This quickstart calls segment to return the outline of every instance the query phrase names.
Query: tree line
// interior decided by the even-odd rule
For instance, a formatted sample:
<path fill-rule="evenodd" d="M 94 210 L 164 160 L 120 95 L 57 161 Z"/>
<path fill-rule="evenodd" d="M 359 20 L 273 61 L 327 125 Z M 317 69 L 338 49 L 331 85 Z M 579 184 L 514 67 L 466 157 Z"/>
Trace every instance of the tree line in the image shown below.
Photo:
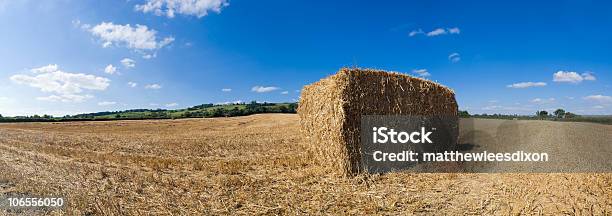
<path fill-rule="evenodd" d="M 63 121 L 83 121 L 128 120 L 151 119 L 166 119 L 189 118 L 231 117 L 236 116 L 242 116 L 261 113 L 296 113 L 297 103 L 269 103 L 265 102 L 261 103 L 253 101 L 249 103 L 236 103 L 219 105 L 210 103 L 198 105 L 184 109 L 173 110 L 159 109 L 135 109 L 120 111 L 109 111 L 71 115 L 67 115 L 60 117 L 56 117 L 49 115 L 36 115 L 26 116 L 4 117 L 0 116 L 0 122 L 40 122 Z"/>
<path fill-rule="evenodd" d="M 503 114 L 476 114 L 472 115 L 467 112 L 469 111 L 459 111 L 458 116 L 462 118 L 479 118 L 502 119 L 529 120 L 545 120 L 558 121 L 581 122 L 589 122 L 607 124 L 612 124 L 612 116 L 583 116 L 567 111 L 563 109 L 558 109 L 550 113 L 545 110 L 539 110 L 535 112 L 535 115 L 519 115 L 515 114 L 511 115 Z"/>

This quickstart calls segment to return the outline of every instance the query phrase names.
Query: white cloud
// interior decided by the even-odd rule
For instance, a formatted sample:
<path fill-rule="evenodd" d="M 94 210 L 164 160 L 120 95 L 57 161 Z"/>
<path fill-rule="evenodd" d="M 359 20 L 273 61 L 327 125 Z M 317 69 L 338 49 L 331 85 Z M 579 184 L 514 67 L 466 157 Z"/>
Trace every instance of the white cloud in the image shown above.
<path fill-rule="evenodd" d="M 105 106 L 114 105 L 117 103 L 113 101 L 103 101 L 101 102 L 96 103 L 100 106 Z"/>
<path fill-rule="evenodd" d="M 229 4 L 227 0 L 146 0 L 145 4 L 135 6 L 135 11 L 141 11 L 145 13 L 153 13 L 158 16 L 165 16 L 169 18 L 173 18 L 176 13 L 185 15 L 190 16 L 195 16 L 199 18 L 206 16 L 211 11 L 218 13 L 220 13 L 222 8 L 228 6 Z"/>
<path fill-rule="evenodd" d="M 544 82 L 519 82 L 521 83 L 516 83 L 508 85 L 506 86 L 509 88 L 521 88 L 538 87 L 542 87 L 548 85 Z"/>
<path fill-rule="evenodd" d="M 157 84 L 149 84 L 145 86 L 145 89 L 161 89 L 162 87 L 161 85 Z"/>
<path fill-rule="evenodd" d="M 583 98 L 586 100 L 602 103 L 612 103 L 612 96 L 600 95 L 590 95 Z"/>
<path fill-rule="evenodd" d="M 492 105 L 481 108 L 481 110 L 486 111 L 490 111 L 493 113 L 517 113 L 521 112 L 522 113 L 531 112 L 532 110 L 531 108 L 522 106 L 507 106 L 495 105 Z"/>
<path fill-rule="evenodd" d="M 264 93 L 274 91 L 280 89 L 280 88 L 273 86 L 267 86 L 269 87 L 261 86 L 256 86 L 252 87 L 251 91 L 259 93 Z"/>
<path fill-rule="evenodd" d="M 146 54 L 141 57 L 144 59 L 151 59 L 156 57 L 157 56 L 156 53 L 152 53 L 154 54 Z"/>
<path fill-rule="evenodd" d="M 224 88 L 222 89 L 221 90 L 221 91 L 226 92 L 230 92 L 233 90 L 230 88 Z"/>
<path fill-rule="evenodd" d="M 127 68 L 132 68 L 136 66 L 135 61 L 129 58 L 125 58 L 120 61 L 123 66 Z"/>
<path fill-rule="evenodd" d="M 496 105 L 491 105 L 489 106 L 483 107 L 482 110 L 497 110 L 502 109 L 502 106 Z"/>
<path fill-rule="evenodd" d="M 411 71 L 416 74 L 417 74 L 417 75 L 422 77 L 426 77 L 432 75 L 426 70 L 428 69 L 415 69 Z"/>
<path fill-rule="evenodd" d="M 33 76 L 22 74 L 13 75 L 9 78 L 15 83 L 20 84 L 27 85 L 31 87 L 38 88 L 43 92 L 52 92 L 60 95 L 51 95 L 47 97 L 40 97 L 36 99 L 47 101 L 78 102 L 94 97 L 90 95 L 77 95 L 85 90 L 105 90 L 110 84 L 110 80 L 106 78 L 80 73 L 70 73 L 61 71 L 57 65 L 49 65 L 42 67 L 29 70 L 37 75 Z"/>
<path fill-rule="evenodd" d="M 287 91 L 283 91 L 282 93 L 281 91 L 281 94 L 286 95 L 290 92 Z"/>
<path fill-rule="evenodd" d="M 454 28 L 437 28 L 433 30 L 426 33 L 421 29 L 417 29 L 410 32 L 409 35 L 411 37 L 422 34 L 427 36 L 430 37 L 438 36 L 448 34 L 460 34 L 460 29 L 456 27 L 452 27 Z"/>
<path fill-rule="evenodd" d="M 530 101 L 530 102 L 538 104 L 545 104 L 552 103 L 556 101 L 555 98 L 543 99 L 540 98 L 536 98 Z"/>
<path fill-rule="evenodd" d="M 604 109 L 605 107 L 601 105 L 597 105 L 592 107 L 595 109 Z"/>
<path fill-rule="evenodd" d="M 446 34 L 447 34 L 447 31 L 445 29 L 441 28 L 438 28 L 434 30 L 427 33 L 426 35 L 430 37 L 435 36 Z"/>
<path fill-rule="evenodd" d="M 104 70 L 105 73 L 113 75 L 111 74 L 115 74 L 115 73 L 117 70 L 118 69 L 111 64 L 110 64 L 106 66 Z"/>
<path fill-rule="evenodd" d="M 131 49 L 140 50 L 155 50 L 163 47 L 174 41 L 174 37 L 167 37 L 158 42 L 157 37 L 157 31 L 150 29 L 146 26 L 137 24 L 133 27 L 129 24 L 123 25 L 114 24 L 111 22 L 103 22 L 88 29 L 91 34 L 99 38 L 103 43 L 103 47 L 109 47 L 113 45 L 125 46 Z"/>
<path fill-rule="evenodd" d="M 556 82 L 562 82 L 579 83 L 583 81 L 583 77 L 578 74 L 579 73 L 573 72 L 559 71 L 553 74 L 553 81 Z"/>
<path fill-rule="evenodd" d="M 456 27 L 452 28 L 449 28 L 447 29 L 450 34 L 460 34 L 460 29 Z"/>
<path fill-rule="evenodd" d="M 409 33 L 410 38 L 411 37 L 415 36 L 419 34 L 424 34 L 423 30 L 421 29 L 416 29 L 418 30 L 414 30 Z"/>
<path fill-rule="evenodd" d="M 460 55 L 459 53 L 451 53 L 448 57 L 449 60 L 454 63 L 459 62 L 461 60 Z"/>
<path fill-rule="evenodd" d="M 74 20 L 72 20 L 73 27 L 76 28 L 80 28 L 84 30 L 87 30 L 92 27 L 91 26 L 90 24 L 85 24 L 83 23 L 78 19 Z"/>
<path fill-rule="evenodd" d="M 229 102 L 231 101 L 222 102 L 214 103 L 217 105 L 222 105 L 237 104 L 242 104 L 245 102 L 241 100 L 236 100 L 238 101 Z"/>
<path fill-rule="evenodd" d="M 49 64 L 49 65 L 38 68 L 31 69 L 30 71 L 34 73 L 49 73 L 58 71 L 58 67 L 59 68 L 57 64 Z"/>
<path fill-rule="evenodd" d="M 44 97 L 38 97 L 36 98 L 37 100 L 53 102 L 81 102 L 94 97 L 91 95 L 85 95 L 69 94 L 66 94 L 62 95 L 52 95 Z"/>
<path fill-rule="evenodd" d="M 576 72 L 568 71 L 559 71 L 553 74 L 553 81 L 558 82 L 567 82 L 575 84 L 579 83 L 585 80 L 590 81 L 595 81 L 596 77 L 591 72 L 587 72 L 580 74 Z"/>
<path fill-rule="evenodd" d="M 81 21 L 78 19 L 73 20 L 71 21 L 74 27 L 80 27 L 81 25 Z"/>
<path fill-rule="evenodd" d="M 174 102 L 172 103 L 165 104 L 166 107 L 174 107 L 179 105 L 180 104 Z"/>
<path fill-rule="evenodd" d="M 596 78 L 593 74 L 592 72 L 584 72 L 586 73 L 582 73 L 581 76 L 582 76 L 584 80 L 591 81 L 595 81 L 596 79 Z"/>
<path fill-rule="evenodd" d="M 137 86 L 138 84 L 135 82 L 131 82 L 131 81 L 127 83 L 127 85 L 133 88 Z"/>

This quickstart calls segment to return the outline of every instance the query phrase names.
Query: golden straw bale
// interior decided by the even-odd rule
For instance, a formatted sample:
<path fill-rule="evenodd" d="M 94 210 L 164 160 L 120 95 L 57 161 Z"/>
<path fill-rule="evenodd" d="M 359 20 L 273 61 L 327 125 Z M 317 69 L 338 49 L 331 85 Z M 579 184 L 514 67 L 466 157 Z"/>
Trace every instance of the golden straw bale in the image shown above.
<path fill-rule="evenodd" d="M 362 115 L 413 115 L 418 116 L 437 115 L 456 116 L 458 109 L 453 90 L 431 81 L 406 75 L 401 73 L 370 69 L 352 68 L 342 68 L 336 74 L 304 87 L 301 93 L 298 110 L 303 138 L 319 164 L 330 167 L 341 175 L 350 176 L 364 171 L 360 164 L 360 123 Z"/>

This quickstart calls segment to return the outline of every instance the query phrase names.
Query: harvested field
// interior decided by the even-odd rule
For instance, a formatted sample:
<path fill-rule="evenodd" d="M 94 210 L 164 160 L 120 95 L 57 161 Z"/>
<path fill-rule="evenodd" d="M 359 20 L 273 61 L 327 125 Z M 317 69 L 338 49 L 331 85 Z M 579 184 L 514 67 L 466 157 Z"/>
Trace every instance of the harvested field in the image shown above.
<path fill-rule="evenodd" d="M 583 214 L 608 215 L 612 213 L 612 174 L 426 174 L 394 173 L 382 175 L 359 175 L 353 178 L 338 178 L 327 168 L 314 165 L 300 138 L 297 114 L 264 114 L 232 118 L 136 121 L 0 124 L 0 194 L 21 194 L 38 195 L 65 194 L 69 203 L 67 213 L 78 215 L 93 213 L 98 215 L 121 214 L 132 215 L 155 214 L 409 214 Z M 537 124 L 547 129 L 540 131 L 541 139 L 570 129 L 575 134 L 596 139 L 603 134 L 612 134 L 612 126 L 583 123 L 568 123 L 533 121 L 517 121 L 517 128 Z M 561 147 L 579 144 L 567 139 L 554 139 Z M 475 127 L 490 125 L 492 120 L 477 120 L 484 124 L 471 124 Z M 57 211 L 52 214 L 66 213 Z"/>

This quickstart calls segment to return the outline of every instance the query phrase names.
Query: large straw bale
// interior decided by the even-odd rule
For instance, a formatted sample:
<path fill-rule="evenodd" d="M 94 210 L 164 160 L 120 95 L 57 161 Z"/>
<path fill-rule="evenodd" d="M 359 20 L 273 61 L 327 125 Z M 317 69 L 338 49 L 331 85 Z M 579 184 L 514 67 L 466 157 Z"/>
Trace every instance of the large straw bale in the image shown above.
<path fill-rule="evenodd" d="M 351 68 L 341 68 L 338 73 L 306 86 L 302 90 L 298 111 L 303 137 L 318 163 L 324 166 L 330 167 L 336 172 L 343 175 L 352 175 L 364 171 L 360 164 L 360 127 L 361 115 L 437 115 L 456 116 L 458 107 L 452 90 L 434 82 L 400 73 L 369 69 Z"/>

